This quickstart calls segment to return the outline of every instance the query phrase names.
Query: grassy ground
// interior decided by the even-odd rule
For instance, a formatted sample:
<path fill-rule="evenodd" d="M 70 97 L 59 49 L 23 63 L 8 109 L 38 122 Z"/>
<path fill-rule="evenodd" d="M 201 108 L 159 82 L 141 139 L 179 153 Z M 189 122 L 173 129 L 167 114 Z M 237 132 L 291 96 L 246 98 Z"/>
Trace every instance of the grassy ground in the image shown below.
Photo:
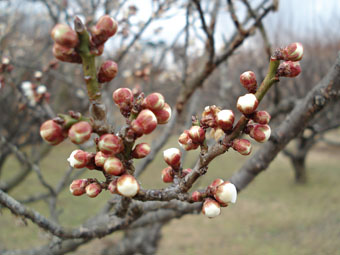
<path fill-rule="evenodd" d="M 176 220 L 165 226 L 162 232 L 163 236 L 158 254 L 164 255 L 177 254 L 210 254 L 273 254 L 277 255 L 296 254 L 340 254 L 340 170 L 339 159 L 340 151 L 335 151 L 323 146 L 318 146 L 309 155 L 307 162 L 309 181 L 305 186 L 294 185 L 292 171 L 286 158 L 280 156 L 271 164 L 269 169 L 263 173 L 240 194 L 236 205 L 223 209 L 221 216 L 211 220 L 201 215 L 192 215 Z M 0 248 L 26 248 L 45 243 L 48 239 L 48 235 L 30 223 L 26 227 L 21 219 L 12 215 L 5 209 L 0 217 Z M 59 220 L 65 225 L 77 226 L 101 207 L 109 196 L 108 192 L 103 192 L 97 199 L 90 199 L 86 197 L 73 197 L 66 190 L 60 197 L 59 204 L 62 209 Z M 231 152 L 213 162 L 208 173 L 200 182 L 198 186 L 203 187 L 217 177 L 227 178 L 247 159 Z M 63 173 L 60 169 L 66 169 L 67 165 L 66 159 L 72 149 L 70 143 L 53 150 L 53 162 L 52 166 L 46 159 L 41 165 L 44 174 L 48 179 L 50 183 L 55 183 Z M 141 179 L 143 187 L 163 187 L 160 178 L 160 171 L 165 165 L 159 157 Z M 31 194 L 35 194 L 41 190 L 35 175 L 31 174 L 22 186 L 10 193 L 17 198 L 24 198 Z M 90 243 L 73 254 L 95 254 L 99 247 L 104 247 L 118 241 L 117 234 Z M 6 171 L 3 178 L 8 178 L 17 167 L 15 160 L 9 160 L 6 164 Z M 48 208 L 45 203 L 41 202 L 30 205 L 48 216 Z M 190 166 L 194 158 L 192 154 L 187 159 L 186 166 Z M 93 172 L 88 171 L 90 176 L 94 176 Z"/>

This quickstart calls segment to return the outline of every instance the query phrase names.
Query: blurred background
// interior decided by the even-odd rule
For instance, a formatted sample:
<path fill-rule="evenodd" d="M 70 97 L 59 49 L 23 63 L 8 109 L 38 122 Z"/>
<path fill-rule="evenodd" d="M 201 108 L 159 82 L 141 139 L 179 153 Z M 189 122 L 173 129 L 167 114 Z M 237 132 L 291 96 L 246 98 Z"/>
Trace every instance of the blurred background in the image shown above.
<path fill-rule="evenodd" d="M 96 213 L 110 197 L 109 192 L 104 192 L 95 199 L 71 196 L 67 188 L 72 179 L 79 177 L 101 177 L 95 173 L 70 169 L 66 159 L 76 146 L 68 142 L 53 148 L 43 143 L 39 135 L 39 128 L 42 122 L 68 110 L 78 111 L 86 115 L 89 104 L 80 65 L 56 61 L 52 53 L 53 42 L 49 33 L 56 23 L 66 23 L 73 26 L 73 18 L 77 15 L 90 27 L 104 14 L 109 14 L 119 22 L 118 32 L 105 46 L 103 55 L 98 58 L 98 64 L 109 58 L 118 63 L 119 71 L 116 78 L 103 86 L 103 99 L 109 111 L 109 121 L 118 129 L 125 123 L 111 98 L 112 92 L 119 87 L 127 87 L 149 93 L 155 91 L 162 93 L 171 107 L 175 107 L 179 91 L 200 70 L 207 56 L 206 39 L 198 12 L 191 1 L 120 0 L 0 0 L 0 54 L 2 61 L 0 76 L 0 188 L 28 206 L 66 226 L 77 226 Z M 291 142 L 263 173 L 240 194 L 237 204 L 223 211 L 221 217 L 211 220 L 201 215 L 189 215 L 164 225 L 157 254 L 340 254 L 340 187 L 338 183 L 340 176 L 340 102 L 334 102 L 321 112 L 308 128 Z M 243 40 L 241 44 L 214 71 L 187 102 L 164 148 L 177 145 L 178 135 L 190 125 L 190 115 L 200 114 L 206 105 L 215 105 L 236 111 L 236 98 L 246 92 L 239 82 L 239 75 L 246 70 L 253 70 L 260 82 L 266 74 L 269 58 L 274 49 L 298 41 L 304 45 L 304 56 L 301 62 L 302 73 L 295 79 L 283 79 L 269 93 L 261 107 L 272 114 L 271 128 L 278 127 L 297 102 L 305 96 L 326 74 L 334 62 L 340 47 L 340 2 L 336 0 L 265 1 L 249 0 L 250 7 L 259 13 L 270 3 L 277 8 L 263 18 L 261 26 Z M 27 249 L 49 243 L 51 236 L 31 223 L 0 207 L 0 250 Z M 218 2 L 214 35 L 216 55 L 221 55 L 229 49 L 233 39 L 238 32 L 231 17 L 228 1 L 202 1 L 201 5 L 208 23 Z M 227 179 L 248 159 L 231 151 L 212 162 L 208 172 L 194 188 L 204 187 L 217 177 Z M 118 245 L 124 233 L 115 233 L 104 238 L 92 241 L 69 254 L 110 254 L 110 247 Z M 160 171 L 166 166 L 158 154 L 140 178 L 144 188 L 165 187 L 160 178 Z M 251 17 L 245 1 L 233 0 L 233 6 L 245 29 L 250 28 L 257 16 Z M 38 174 L 58 190 L 58 198 L 52 202 Z M 199 152 L 186 153 L 185 166 L 192 167 Z M 158 127 L 156 133 L 143 139 L 148 142 L 155 140 L 167 127 Z M 39 174 L 26 162 L 25 157 L 39 167 Z M 33 86 L 34 94 L 25 93 L 24 86 Z"/>

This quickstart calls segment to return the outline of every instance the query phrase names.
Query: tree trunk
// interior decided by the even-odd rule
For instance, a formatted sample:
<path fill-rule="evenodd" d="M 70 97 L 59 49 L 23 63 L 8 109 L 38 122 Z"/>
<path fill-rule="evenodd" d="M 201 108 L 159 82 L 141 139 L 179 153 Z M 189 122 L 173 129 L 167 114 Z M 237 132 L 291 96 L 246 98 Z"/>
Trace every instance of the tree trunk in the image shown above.
<path fill-rule="evenodd" d="M 307 181 L 307 174 L 305 162 L 306 156 L 305 154 L 303 157 L 297 157 L 291 158 L 291 162 L 293 166 L 294 170 L 295 180 L 295 182 L 301 184 L 305 184 Z"/>

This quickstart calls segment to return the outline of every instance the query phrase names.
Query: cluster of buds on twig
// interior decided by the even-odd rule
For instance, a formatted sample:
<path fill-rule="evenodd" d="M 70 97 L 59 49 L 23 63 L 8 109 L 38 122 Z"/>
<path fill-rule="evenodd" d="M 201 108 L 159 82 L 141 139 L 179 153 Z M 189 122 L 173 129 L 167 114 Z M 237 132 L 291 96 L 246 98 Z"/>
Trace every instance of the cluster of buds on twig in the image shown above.
<path fill-rule="evenodd" d="M 301 69 L 299 61 L 302 59 L 304 51 L 303 46 L 301 43 L 297 42 L 289 45 L 287 47 L 278 49 L 275 53 L 275 55 L 276 59 L 281 60 L 285 60 L 280 65 L 277 71 L 277 76 L 280 77 L 294 77 L 298 76 L 301 72 Z"/>
<path fill-rule="evenodd" d="M 38 82 L 38 84 L 28 81 L 23 81 L 20 86 L 23 95 L 27 98 L 28 104 L 29 106 L 33 107 L 38 104 L 42 103 L 43 101 L 48 102 L 50 98 L 50 94 L 47 90 L 46 86 L 42 84 L 39 84 L 41 82 L 39 82 L 41 78 L 42 73 L 40 71 L 36 71 L 38 72 L 35 72 L 35 77 Z"/>
<path fill-rule="evenodd" d="M 0 89 L 4 87 L 5 83 L 5 73 L 11 73 L 14 68 L 15 67 L 11 64 L 10 63 L 10 59 L 7 57 L 2 57 L 0 65 Z"/>

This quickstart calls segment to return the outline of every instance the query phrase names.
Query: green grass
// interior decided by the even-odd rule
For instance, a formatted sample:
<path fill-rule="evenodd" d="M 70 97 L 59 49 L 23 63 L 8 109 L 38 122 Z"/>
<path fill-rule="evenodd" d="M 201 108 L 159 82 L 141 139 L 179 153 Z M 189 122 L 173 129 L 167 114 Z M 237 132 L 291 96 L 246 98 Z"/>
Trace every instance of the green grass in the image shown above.
<path fill-rule="evenodd" d="M 294 184 L 292 170 L 286 158 L 280 156 L 239 195 L 237 203 L 222 210 L 222 215 L 214 219 L 208 219 L 202 215 L 190 215 L 174 221 L 164 227 L 162 232 L 163 236 L 158 254 L 194 254 L 256 254 L 262 255 L 269 254 L 281 255 L 292 254 L 340 254 L 340 169 L 338 156 L 340 151 L 329 150 L 325 147 L 319 147 L 312 151 L 307 162 L 309 182 L 303 186 Z M 5 209 L 0 217 L 0 248 L 27 248 L 46 243 L 49 237 L 45 232 L 34 226 L 29 221 L 27 226 L 23 225 L 20 219 L 12 215 Z M 61 195 L 58 204 L 62 210 L 60 216 L 61 223 L 66 226 L 77 226 L 100 208 L 110 196 L 109 192 L 104 192 L 94 200 L 86 197 L 72 197 L 66 189 Z M 228 178 L 238 169 L 247 158 L 232 151 L 216 159 L 210 166 L 207 175 L 202 178 L 196 187 L 204 187 L 217 177 Z M 67 167 L 66 159 L 73 148 L 69 143 L 56 148 L 50 157 L 41 163 L 43 173 L 50 183 L 55 184 Z M 157 188 L 166 186 L 160 181 L 160 170 L 166 166 L 162 159 L 158 157 L 143 175 L 141 181 L 143 186 Z M 14 197 L 20 199 L 43 191 L 38 182 L 33 172 L 21 186 L 10 193 Z M 92 242 L 73 254 L 92 254 L 99 247 L 104 247 L 117 241 L 117 234 Z M 6 179 L 18 168 L 18 164 L 11 158 L 6 164 L 6 170 L 2 178 Z M 40 202 L 29 205 L 49 217 L 48 208 L 44 202 Z M 195 157 L 195 152 L 190 152 L 186 160 L 185 168 L 191 166 Z M 95 176 L 95 172 L 88 171 L 87 176 Z M 176 142 L 172 141 L 169 146 L 176 146 Z"/>

